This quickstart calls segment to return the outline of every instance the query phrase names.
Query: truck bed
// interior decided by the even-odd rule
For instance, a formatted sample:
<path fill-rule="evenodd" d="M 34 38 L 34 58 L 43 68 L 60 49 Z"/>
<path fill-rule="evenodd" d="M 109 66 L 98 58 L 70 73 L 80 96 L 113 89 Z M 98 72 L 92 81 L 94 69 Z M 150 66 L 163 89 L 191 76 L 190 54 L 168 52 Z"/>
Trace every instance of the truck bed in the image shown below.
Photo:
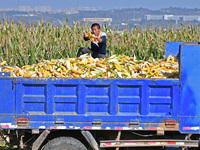
<path fill-rule="evenodd" d="M 1 128 L 28 128 L 33 129 L 37 128 L 46 129 L 78 129 L 82 128 L 91 129 L 137 129 L 146 130 L 153 129 L 159 126 L 160 123 L 164 123 L 164 119 L 175 119 L 178 123 L 179 95 L 179 79 L 102 79 L 52 78 L 15 78 L 2 76 L 0 79 L 0 89 L 3 89 L 0 93 L 1 104 L 0 116 Z M 25 127 L 21 127 L 16 124 L 16 117 L 27 117 L 29 120 L 29 124 Z"/>

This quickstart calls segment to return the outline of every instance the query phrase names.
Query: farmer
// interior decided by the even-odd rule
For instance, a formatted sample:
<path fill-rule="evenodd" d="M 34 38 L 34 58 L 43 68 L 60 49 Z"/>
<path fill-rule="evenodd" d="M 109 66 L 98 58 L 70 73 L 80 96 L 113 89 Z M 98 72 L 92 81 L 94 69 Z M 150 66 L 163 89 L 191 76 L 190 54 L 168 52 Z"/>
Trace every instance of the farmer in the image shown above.
<path fill-rule="evenodd" d="M 84 32 L 84 40 L 86 41 L 90 40 L 91 42 L 91 48 L 87 48 L 83 47 L 79 48 L 77 55 L 77 57 L 81 57 L 80 56 L 87 53 L 88 54 L 92 54 L 90 55 L 94 58 L 106 58 L 106 33 L 102 32 L 99 24 L 97 23 L 95 23 L 91 25 L 92 32 L 91 33 L 87 32 Z"/>

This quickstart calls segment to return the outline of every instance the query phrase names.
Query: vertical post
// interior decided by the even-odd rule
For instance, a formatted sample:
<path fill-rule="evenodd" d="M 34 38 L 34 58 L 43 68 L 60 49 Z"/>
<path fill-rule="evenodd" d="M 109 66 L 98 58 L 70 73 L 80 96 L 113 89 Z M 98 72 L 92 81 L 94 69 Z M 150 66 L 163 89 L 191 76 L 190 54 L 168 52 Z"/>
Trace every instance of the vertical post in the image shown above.
<path fill-rule="evenodd" d="M 46 110 L 45 108 L 45 113 L 48 114 L 53 114 L 54 112 L 54 103 L 53 96 L 55 95 L 54 90 L 55 92 L 53 84 L 52 85 L 52 81 L 51 83 L 49 79 L 49 81 L 46 85 L 46 93 L 45 98 L 46 96 L 45 104 Z"/>
<path fill-rule="evenodd" d="M 109 96 L 110 100 L 109 105 L 109 111 L 110 115 L 116 115 L 118 112 L 118 98 L 117 100 L 118 94 L 118 88 L 116 84 L 110 84 L 109 93 L 110 95 Z"/>
<path fill-rule="evenodd" d="M 142 93 L 141 98 L 141 99 L 140 114 L 143 115 L 148 115 L 149 113 L 149 94 L 150 90 L 149 92 L 150 89 L 148 85 L 147 84 L 143 84 L 146 83 L 147 82 L 143 82 L 142 88 L 141 86 L 141 92 L 139 93 Z"/>
<path fill-rule="evenodd" d="M 80 114 L 85 114 L 86 112 L 86 86 L 82 84 L 79 84 L 77 88 L 77 113 Z"/>

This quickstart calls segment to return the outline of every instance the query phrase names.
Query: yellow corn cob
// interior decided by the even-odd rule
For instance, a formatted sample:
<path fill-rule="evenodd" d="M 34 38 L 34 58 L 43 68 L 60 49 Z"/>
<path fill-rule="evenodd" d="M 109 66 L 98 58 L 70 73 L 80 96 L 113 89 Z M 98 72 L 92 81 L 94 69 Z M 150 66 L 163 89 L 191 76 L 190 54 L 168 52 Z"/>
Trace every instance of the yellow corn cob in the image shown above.
<path fill-rule="evenodd" d="M 122 62 L 127 62 L 127 59 L 125 58 L 120 58 L 122 59 L 117 59 Z"/>
<path fill-rule="evenodd" d="M 114 77 L 114 75 L 115 74 L 111 73 L 110 77 Z"/>
<path fill-rule="evenodd" d="M 73 74 L 73 77 L 81 77 L 79 75 L 75 74 Z"/>
<path fill-rule="evenodd" d="M 157 65 L 152 67 L 151 70 L 153 70 L 160 67 L 160 64 Z"/>
<path fill-rule="evenodd" d="M 116 62 L 114 62 L 114 65 L 117 70 L 117 71 L 121 72 L 122 70 L 122 69 L 121 65 Z"/>
<path fill-rule="evenodd" d="M 155 74 L 151 72 L 150 72 L 149 73 L 151 76 Z"/>
<path fill-rule="evenodd" d="M 175 63 L 175 58 L 173 56 L 171 59 L 172 64 L 173 63 Z"/>
<path fill-rule="evenodd" d="M 66 77 L 60 73 L 59 72 L 60 77 Z"/>
<path fill-rule="evenodd" d="M 18 69 L 16 72 L 17 76 L 22 76 L 23 75 L 21 69 Z"/>
<path fill-rule="evenodd" d="M 143 71 L 148 71 L 150 69 L 148 68 L 142 68 Z"/>
<path fill-rule="evenodd" d="M 89 31 L 88 35 L 89 39 L 92 37 L 91 33 Z"/>
<path fill-rule="evenodd" d="M 8 69 L 3 69 L 3 72 L 8 72 Z"/>
<path fill-rule="evenodd" d="M 51 59 L 52 64 L 53 63 L 57 61 L 58 60 Z"/>
<path fill-rule="evenodd" d="M 78 74 L 83 74 L 83 72 L 76 70 L 72 70 L 73 73 Z"/>
<path fill-rule="evenodd" d="M 49 62 L 48 65 L 54 65 L 54 62 Z"/>
<path fill-rule="evenodd" d="M 48 71 L 45 71 L 44 73 L 44 77 L 50 77 L 48 76 L 52 74 Z"/>
<path fill-rule="evenodd" d="M 30 65 L 26 65 L 21 68 L 24 69 L 31 67 L 30 66 Z"/>
<path fill-rule="evenodd" d="M 27 73 L 22 76 L 24 77 L 31 77 L 32 75 L 32 73 Z"/>
<path fill-rule="evenodd" d="M 9 66 L 7 66 L 7 69 L 12 70 L 14 70 L 14 68 Z"/>
<path fill-rule="evenodd" d="M 50 65 L 48 65 L 47 68 L 47 70 L 51 71 L 52 70 L 52 66 Z"/>
<path fill-rule="evenodd" d="M 64 66 L 60 65 L 58 66 L 64 70 L 66 70 L 66 68 Z"/>
<path fill-rule="evenodd" d="M 6 64 L 6 61 L 4 61 L 0 63 L 0 66 L 2 66 Z"/>
<path fill-rule="evenodd" d="M 170 62 L 171 56 L 168 56 L 167 60 L 166 61 L 168 64 Z"/>

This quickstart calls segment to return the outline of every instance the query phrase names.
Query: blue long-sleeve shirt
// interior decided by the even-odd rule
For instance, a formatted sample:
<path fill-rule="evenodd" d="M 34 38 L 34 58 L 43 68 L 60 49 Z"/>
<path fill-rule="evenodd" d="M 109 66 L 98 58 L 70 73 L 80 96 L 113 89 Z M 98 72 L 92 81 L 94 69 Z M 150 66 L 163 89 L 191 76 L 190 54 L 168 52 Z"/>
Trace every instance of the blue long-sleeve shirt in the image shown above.
<path fill-rule="evenodd" d="M 103 39 L 102 40 L 102 41 L 100 44 L 97 40 L 93 42 L 91 42 L 91 50 L 96 52 L 100 54 L 106 54 L 106 33 L 102 32 L 100 32 L 99 38 Z M 91 40 L 88 38 L 84 37 L 85 42 L 86 41 Z"/>

